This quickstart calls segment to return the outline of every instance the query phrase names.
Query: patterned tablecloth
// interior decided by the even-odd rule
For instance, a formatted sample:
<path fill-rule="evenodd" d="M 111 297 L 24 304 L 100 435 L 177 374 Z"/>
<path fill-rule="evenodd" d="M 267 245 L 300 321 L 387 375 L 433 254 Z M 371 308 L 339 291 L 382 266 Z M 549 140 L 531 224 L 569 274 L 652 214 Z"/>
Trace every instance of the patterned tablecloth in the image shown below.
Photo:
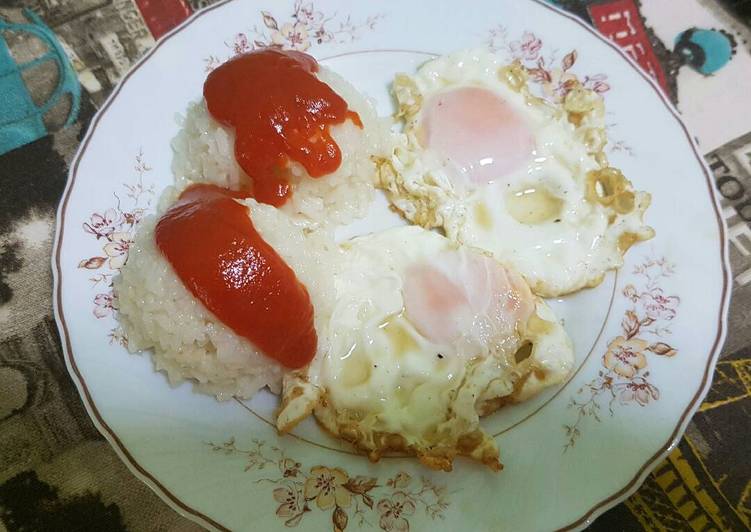
<path fill-rule="evenodd" d="M 0 531 L 63 530 L 191 530 L 198 527 L 175 513 L 127 470 L 90 422 L 66 370 L 52 313 L 50 259 L 55 210 L 67 177 L 68 167 L 94 113 L 118 80 L 161 35 L 212 0 L 2 0 L 0 12 Z M 586 20 L 632 55 L 659 83 L 679 109 L 714 172 L 729 230 L 730 252 L 734 278 L 728 338 L 714 376 L 714 384 L 679 445 L 631 498 L 595 521 L 592 530 L 739 530 L 751 528 L 751 470 L 749 429 L 751 421 L 751 137 L 751 0 L 561 0 L 553 2 Z"/>

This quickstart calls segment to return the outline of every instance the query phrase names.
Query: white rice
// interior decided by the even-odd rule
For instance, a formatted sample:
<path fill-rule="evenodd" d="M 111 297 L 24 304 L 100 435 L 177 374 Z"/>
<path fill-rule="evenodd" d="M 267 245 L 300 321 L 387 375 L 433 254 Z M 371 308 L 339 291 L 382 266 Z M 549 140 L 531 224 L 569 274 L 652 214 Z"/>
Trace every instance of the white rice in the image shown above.
<path fill-rule="evenodd" d="M 349 108 L 359 114 L 364 127 L 360 129 L 348 120 L 331 128 L 331 132 L 342 153 L 342 163 L 335 172 L 320 178 L 310 178 L 303 167 L 296 163 L 290 164 L 294 194 L 282 210 L 312 227 L 346 224 L 365 215 L 373 198 L 376 170 L 372 157 L 386 154 L 390 141 L 388 123 L 377 117 L 374 106 L 343 78 L 322 66 L 316 75 L 349 103 Z M 172 171 L 178 183 L 183 179 L 207 182 L 234 189 L 248 185 L 250 180 L 237 163 L 234 156 L 234 132 L 222 126 L 209 115 L 205 102 L 201 101 L 190 104 L 184 117 L 177 118 L 181 128 L 172 142 L 173 154 Z"/>
<path fill-rule="evenodd" d="M 152 349 L 155 369 L 165 372 L 170 382 L 176 384 L 186 380 L 192 381 L 199 391 L 216 395 L 220 400 L 235 396 L 248 399 L 266 385 L 275 393 L 279 393 L 284 369 L 276 362 L 268 358 L 249 341 L 238 336 L 215 317 L 184 286 L 155 244 L 154 232 L 157 216 L 151 216 L 142 222 L 130 251 L 128 261 L 114 281 L 115 292 L 118 299 L 118 317 L 128 339 L 128 347 L 131 352 Z M 333 278 L 331 270 L 339 252 L 324 233 L 306 231 L 277 210 L 246 199 L 254 226 L 266 242 L 270 244 L 296 273 L 297 277 L 307 288 L 314 308 L 316 331 L 322 331 L 330 313 L 333 300 Z M 168 189 L 159 203 L 164 207 L 176 198 L 176 189 Z M 325 351 L 325 335 L 319 334 L 318 353 Z"/>
<path fill-rule="evenodd" d="M 234 159 L 234 133 L 212 119 L 203 100 L 189 105 L 185 116 L 179 118 L 181 129 L 172 142 L 175 185 L 166 190 L 160 199 L 157 215 L 145 219 L 140 226 L 126 264 L 114 282 L 119 308 L 118 315 L 131 352 L 152 349 L 155 368 L 165 373 L 172 384 L 191 380 L 197 390 L 225 399 L 235 396 L 247 399 L 266 386 L 276 393 L 280 391 L 284 368 L 266 356 L 249 341 L 225 326 L 188 291 L 154 243 L 154 229 L 157 219 L 176 199 L 180 191 L 193 182 L 208 182 L 234 189 L 250 185 L 250 180 Z M 331 238 L 333 226 L 347 223 L 366 214 L 374 193 L 376 169 L 371 157 L 388 151 L 390 135 L 387 123 L 377 117 L 374 107 L 340 76 L 322 67 L 317 75 L 347 101 L 350 108 L 360 115 L 364 128 L 357 128 L 349 120 L 330 129 L 342 153 L 342 163 L 336 172 L 318 179 L 310 178 L 299 164 L 290 165 L 294 189 L 292 199 L 280 210 L 249 200 L 245 201 L 255 228 L 294 271 L 309 292 L 314 309 L 319 354 L 326 351 L 326 327 L 334 300 L 333 273 L 340 253 Z"/>

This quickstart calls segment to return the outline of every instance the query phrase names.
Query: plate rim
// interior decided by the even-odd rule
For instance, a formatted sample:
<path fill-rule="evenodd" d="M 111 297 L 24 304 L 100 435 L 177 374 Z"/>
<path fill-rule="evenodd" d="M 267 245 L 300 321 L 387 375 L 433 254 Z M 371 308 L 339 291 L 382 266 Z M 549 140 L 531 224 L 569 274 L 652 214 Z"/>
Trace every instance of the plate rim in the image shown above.
<path fill-rule="evenodd" d="M 52 246 L 51 265 L 53 281 L 52 300 L 54 317 L 60 337 L 66 368 L 75 385 L 87 413 L 95 426 L 133 475 L 145 484 L 172 509 L 182 516 L 208 529 L 227 531 L 231 530 L 189 505 L 176 496 L 150 472 L 137 462 L 115 432 L 105 421 L 94 402 L 83 377 L 76 363 L 62 306 L 62 268 L 60 259 L 64 234 L 64 220 L 81 160 L 97 126 L 126 83 L 158 50 L 160 46 L 204 15 L 236 0 L 221 0 L 195 12 L 180 24 L 159 38 L 153 47 L 136 62 L 117 84 L 90 122 L 85 136 L 78 147 L 69 169 L 65 187 L 56 211 L 54 240 Z M 726 220 L 722 217 L 719 199 L 709 168 L 694 138 L 674 105 L 668 99 L 654 80 L 647 75 L 634 59 L 613 42 L 575 15 L 542 0 L 530 0 L 538 5 L 570 20 L 618 53 L 652 88 L 683 131 L 704 175 L 718 226 L 722 277 L 722 286 L 716 336 L 709 353 L 700 385 L 665 443 L 643 464 L 623 487 L 596 503 L 579 518 L 557 530 L 578 530 L 589 525 L 600 515 L 626 499 L 637 490 L 647 476 L 676 446 L 711 385 L 711 378 L 727 333 L 727 318 L 731 292 L 729 288 L 731 273 L 728 253 Z"/>

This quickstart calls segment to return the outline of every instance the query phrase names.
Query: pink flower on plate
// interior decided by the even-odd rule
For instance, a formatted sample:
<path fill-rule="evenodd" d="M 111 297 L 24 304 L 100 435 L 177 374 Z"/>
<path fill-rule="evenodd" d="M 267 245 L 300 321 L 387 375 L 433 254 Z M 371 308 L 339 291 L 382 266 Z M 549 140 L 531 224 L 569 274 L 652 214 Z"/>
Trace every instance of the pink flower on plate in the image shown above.
<path fill-rule="evenodd" d="M 600 94 L 604 93 L 610 90 L 610 86 L 607 82 L 607 75 L 603 74 L 596 74 L 592 76 L 585 76 L 582 82 L 583 86 L 588 89 L 592 90 L 597 93 Z"/>
<path fill-rule="evenodd" d="M 663 289 L 657 287 L 641 294 L 639 298 L 648 317 L 657 320 L 671 320 L 675 318 L 680 300 L 678 296 L 665 296 Z"/>
<path fill-rule="evenodd" d="M 532 33 L 527 31 L 522 34 L 521 40 L 513 41 L 509 44 L 510 51 L 514 57 L 528 61 L 533 61 L 538 58 L 542 47 L 542 41 Z"/>
<path fill-rule="evenodd" d="M 101 319 L 111 314 L 115 308 L 114 301 L 114 296 L 110 293 L 100 293 L 95 296 L 94 301 L 95 306 L 93 313 L 97 319 Z"/>
<path fill-rule="evenodd" d="M 606 353 L 603 357 L 603 362 L 604 366 L 621 376 L 629 379 L 634 377 L 640 369 L 644 368 L 647 364 L 647 360 L 643 352 L 649 345 L 649 343 L 638 338 L 634 338 L 627 340 L 622 336 L 618 336 L 609 345 Z"/>
<path fill-rule="evenodd" d="M 633 381 L 620 385 L 621 391 L 619 395 L 619 401 L 622 403 L 628 403 L 634 401 L 641 406 L 646 406 L 650 400 L 658 400 L 660 396 L 659 390 L 653 385 L 644 379 L 640 378 Z"/>
<path fill-rule="evenodd" d="M 285 46 L 293 50 L 304 51 L 310 47 L 310 42 L 308 38 L 308 32 L 304 23 L 298 22 L 294 24 L 286 23 L 278 30 L 273 30 L 271 34 L 272 43 L 278 46 Z"/>
<path fill-rule="evenodd" d="M 296 11 L 296 15 L 298 20 L 306 23 L 309 25 L 315 25 L 321 23 L 325 17 L 321 11 L 316 11 L 312 3 L 308 3 L 299 7 Z"/>
<path fill-rule="evenodd" d="M 110 241 L 102 249 L 109 258 L 109 267 L 113 270 L 119 270 L 126 262 L 130 245 L 134 242 L 130 233 L 122 232 L 115 232 L 110 237 Z"/>
<path fill-rule="evenodd" d="M 388 499 L 381 499 L 376 506 L 380 516 L 379 524 L 381 529 L 388 531 L 406 532 L 409 531 L 409 522 L 406 517 L 413 515 L 415 511 L 415 504 L 403 491 L 397 491 Z"/>
<path fill-rule="evenodd" d="M 243 54 L 252 50 L 252 47 L 249 42 L 247 35 L 243 33 L 238 33 L 235 37 L 232 47 L 233 51 L 235 55 Z"/>
<path fill-rule="evenodd" d="M 332 41 L 334 39 L 334 35 L 326 29 L 324 25 L 320 25 L 313 34 L 313 39 L 319 44 L 320 44 Z"/>
<path fill-rule="evenodd" d="M 97 239 L 102 238 L 108 238 L 116 229 L 119 224 L 119 215 L 115 209 L 109 208 L 103 214 L 95 213 L 92 215 L 89 222 L 83 224 L 84 231 L 91 234 L 95 235 Z"/>

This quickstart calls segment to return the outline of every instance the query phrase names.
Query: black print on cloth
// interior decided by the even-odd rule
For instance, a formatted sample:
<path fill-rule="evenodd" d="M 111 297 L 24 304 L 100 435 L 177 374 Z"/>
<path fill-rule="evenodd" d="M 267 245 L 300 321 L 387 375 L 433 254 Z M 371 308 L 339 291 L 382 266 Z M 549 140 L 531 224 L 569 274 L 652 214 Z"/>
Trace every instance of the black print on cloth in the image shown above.
<path fill-rule="evenodd" d="M 119 510 L 115 504 L 104 505 L 99 495 L 89 492 L 68 498 L 61 498 L 57 489 L 38 479 L 37 474 L 32 471 L 26 471 L 12 478 L 0 487 L 0 518 L 9 532 L 72 530 L 97 532 L 101 531 L 116 532 L 126 530 Z"/>

